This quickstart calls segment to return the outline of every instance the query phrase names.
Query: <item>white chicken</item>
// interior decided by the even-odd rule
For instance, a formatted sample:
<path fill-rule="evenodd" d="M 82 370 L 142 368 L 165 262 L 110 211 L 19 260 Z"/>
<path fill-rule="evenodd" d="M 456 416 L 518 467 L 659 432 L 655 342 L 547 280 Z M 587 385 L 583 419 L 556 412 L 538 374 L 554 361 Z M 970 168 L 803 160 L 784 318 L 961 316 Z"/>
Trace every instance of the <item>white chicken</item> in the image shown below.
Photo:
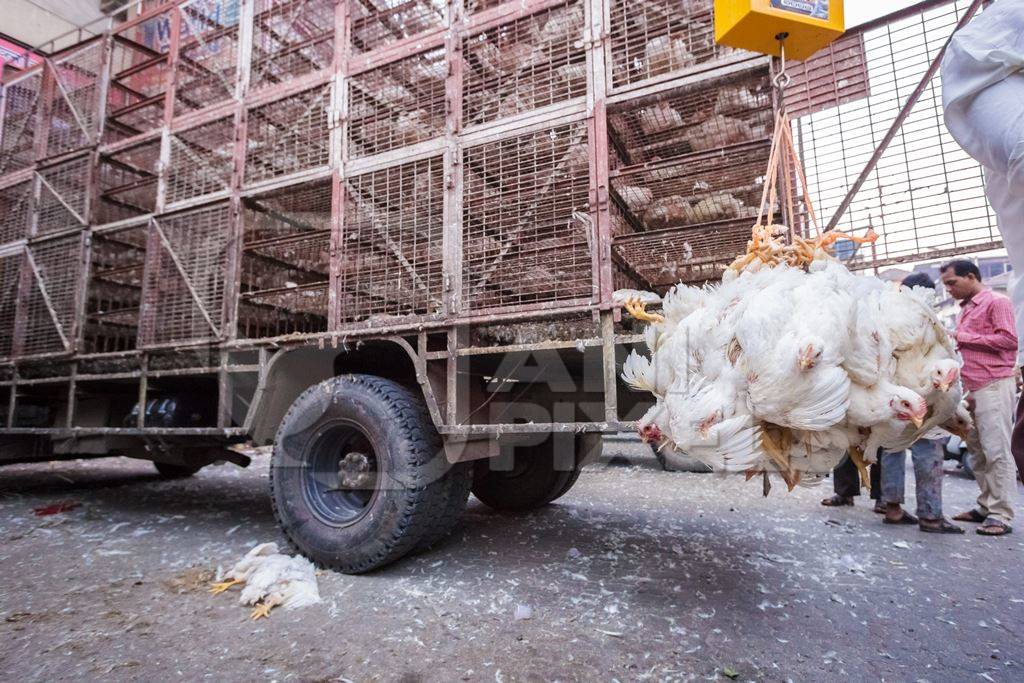
<path fill-rule="evenodd" d="M 701 288 L 675 286 L 662 300 L 664 315 L 646 314 L 640 297 L 632 296 L 626 307 L 635 317 L 651 322 L 645 335 L 651 358 L 633 352 L 625 363 L 623 377 L 632 387 L 653 393 L 657 402 L 637 424 L 642 438 L 696 457 L 720 472 L 778 473 L 789 486 L 814 483 L 833 469 L 848 451 L 864 476 L 864 459 L 873 460 L 878 450 L 903 448 L 937 428 L 962 429 L 963 413 L 959 375 L 960 360 L 923 292 L 890 287 L 875 278 L 856 276 L 826 253 L 832 237 L 783 245 L 771 231 L 755 231 L 749 254 L 720 285 Z"/>
<path fill-rule="evenodd" d="M 250 616 L 254 620 L 269 616 L 271 609 L 280 605 L 289 610 L 321 602 L 314 565 L 302 556 L 289 556 L 280 554 L 276 543 L 264 543 L 254 547 L 226 574 L 224 581 L 213 584 L 211 593 L 218 594 L 236 585 L 244 584 L 239 600 L 240 604 L 255 606 Z"/>

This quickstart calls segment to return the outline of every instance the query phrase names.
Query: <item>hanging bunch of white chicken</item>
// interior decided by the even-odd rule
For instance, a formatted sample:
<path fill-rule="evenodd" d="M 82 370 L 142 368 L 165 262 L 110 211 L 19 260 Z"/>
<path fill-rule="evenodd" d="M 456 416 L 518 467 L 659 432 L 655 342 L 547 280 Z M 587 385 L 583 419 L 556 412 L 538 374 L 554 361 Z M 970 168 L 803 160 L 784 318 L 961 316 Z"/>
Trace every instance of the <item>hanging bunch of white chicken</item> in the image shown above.
<path fill-rule="evenodd" d="M 663 298 L 664 317 L 644 313 L 643 302 L 627 294 L 627 308 L 637 317 L 651 322 L 645 333 L 650 357 L 633 352 L 625 363 L 623 377 L 632 387 L 653 393 L 657 402 L 637 424 L 642 436 L 670 455 L 673 449 L 699 459 L 719 472 L 777 473 L 790 485 L 815 483 L 834 468 L 848 451 L 864 475 L 864 459 L 873 461 L 879 449 L 902 449 L 938 428 L 961 434 L 969 423 L 959 380 L 960 361 L 953 344 L 932 310 L 932 290 L 901 288 L 873 277 L 856 276 L 827 252 L 836 235 L 784 245 L 773 228 L 756 229 L 747 254 L 737 259 L 719 285 L 697 288 L 678 285 Z"/>

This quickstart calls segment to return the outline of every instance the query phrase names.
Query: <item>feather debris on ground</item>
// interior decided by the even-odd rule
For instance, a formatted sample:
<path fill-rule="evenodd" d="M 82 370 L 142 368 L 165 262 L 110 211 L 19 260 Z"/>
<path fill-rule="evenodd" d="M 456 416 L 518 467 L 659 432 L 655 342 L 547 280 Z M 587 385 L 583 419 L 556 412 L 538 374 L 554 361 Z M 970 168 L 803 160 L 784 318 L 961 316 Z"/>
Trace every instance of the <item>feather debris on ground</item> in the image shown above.
<path fill-rule="evenodd" d="M 321 602 L 314 565 L 303 556 L 289 556 L 281 554 L 276 543 L 263 543 L 254 547 L 225 575 L 224 580 L 213 584 L 209 592 L 216 594 L 223 592 L 236 585 L 243 585 L 239 600 L 240 604 L 254 606 L 251 616 L 253 620 L 269 616 L 271 609 L 279 605 L 289 610 Z"/>
<path fill-rule="evenodd" d="M 634 388 L 652 393 L 657 401 L 637 424 L 642 437 L 666 452 L 677 451 L 699 459 L 717 471 L 781 476 L 789 488 L 818 483 L 849 452 L 867 486 L 865 461 L 874 461 L 878 450 L 900 450 L 940 428 L 960 434 L 969 423 L 959 379 L 960 358 L 951 339 L 932 310 L 932 291 L 895 287 L 874 277 L 854 275 L 829 252 L 836 239 L 851 237 L 833 232 L 814 240 L 795 237 L 787 245 L 781 236 L 789 231 L 781 226 L 756 225 L 746 254 L 737 258 L 717 285 L 700 288 L 678 285 L 662 298 L 663 315 L 646 313 L 642 297 L 623 295 L 626 309 L 636 318 L 650 323 L 645 333 L 649 357 L 633 351 L 623 365 L 623 379 Z"/>

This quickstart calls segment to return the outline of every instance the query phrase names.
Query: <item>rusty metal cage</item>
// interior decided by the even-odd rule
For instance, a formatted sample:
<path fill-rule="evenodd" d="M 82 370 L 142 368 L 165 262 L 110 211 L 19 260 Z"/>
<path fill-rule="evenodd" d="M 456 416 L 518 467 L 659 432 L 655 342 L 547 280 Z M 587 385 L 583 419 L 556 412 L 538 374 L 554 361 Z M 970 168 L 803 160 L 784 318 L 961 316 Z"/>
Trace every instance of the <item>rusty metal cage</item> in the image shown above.
<path fill-rule="evenodd" d="M 228 259 L 227 246 L 231 238 L 235 220 L 230 204 L 224 202 L 163 216 L 151 221 L 146 253 L 141 338 L 146 346 L 158 346 L 190 342 L 219 340 L 222 334 Z"/>
<path fill-rule="evenodd" d="M 422 33 L 443 27 L 447 19 L 447 2 L 443 0 L 346 0 L 350 20 L 350 42 L 353 52 L 368 52 Z"/>
<path fill-rule="evenodd" d="M 4 244 L 22 239 L 27 236 L 32 213 L 33 182 L 30 178 L 11 185 L 0 190 L 0 244 Z"/>
<path fill-rule="evenodd" d="M 88 225 L 93 161 L 91 154 L 86 154 L 49 166 L 37 168 L 36 176 L 39 184 L 37 206 L 37 219 L 34 235 L 42 236 Z"/>
<path fill-rule="evenodd" d="M 78 234 L 30 243 L 25 250 L 28 277 L 23 279 L 20 292 L 18 317 L 25 321 L 22 336 L 15 335 L 16 348 L 22 356 L 45 355 L 72 351 L 78 324 L 78 296 L 84 264 L 84 234 Z"/>
<path fill-rule="evenodd" d="M 241 265 L 239 309 L 237 315 L 237 337 L 247 339 L 327 331 L 328 296 L 330 266 L 329 250 L 331 233 L 332 193 L 330 181 L 318 181 L 244 199 L 244 242 Z"/>
<path fill-rule="evenodd" d="M 463 98 L 463 117 L 465 125 L 484 123 L 585 95 L 587 90 L 587 74 L 586 53 L 583 42 L 584 10 L 582 0 L 577 0 L 468 36 L 464 49 L 466 64 Z"/>
<path fill-rule="evenodd" d="M 148 140 L 101 155 L 99 169 L 99 189 L 95 220 L 96 224 L 106 224 L 153 213 L 156 207 L 161 139 L 156 137 Z"/>
<path fill-rule="evenodd" d="M 445 97 L 445 81 L 447 70 L 444 49 L 434 49 L 355 75 L 349 80 L 348 155 L 353 158 L 381 153 L 441 136 L 445 131 L 446 102 Z"/>
<path fill-rule="evenodd" d="M 235 123 L 232 115 L 185 130 L 172 133 L 170 140 L 170 160 L 167 174 L 165 203 L 169 205 L 203 196 L 225 193 L 230 189 L 234 164 Z"/>
<path fill-rule="evenodd" d="M 46 148 L 46 156 L 54 156 L 85 147 L 94 143 L 98 135 L 100 111 L 99 104 L 101 74 L 104 63 L 105 42 L 95 40 L 79 48 L 74 48 L 52 60 L 52 68 L 48 72 L 53 81 L 50 87 L 54 94 L 50 102 Z"/>
<path fill-rule="evenodd" d="M 34 140 L 39 117 L 39 103 L 43 77 L 41 70 L 35 70 L 3 86 L 3 120 L 0 126 L 0 173 L 9 173 L 31 166 L 35 159 Z"/>
<path fill-rule="evenodd" d="M 295 77 L 329 68 L 332 64 L 335 16 L 333 0 L 291 0 L 285 3 L 278 0 L 256 0 L 254 4 L 253 39 L 250 80 L 254 87 L 273 86 Z"/>
<path fill-rule="evenodd" d="M 16 313 L 23 260 L 22 252 L 19 251 L 0 255 L 0 326 L 9 332 L 0 335 L 0 359 L 10 359 L 14 353 L 14 331 L 17 318 Z"/>
<path fill-rule="evenodd" d="M 148 223 L 95 234 L 92 239 L 89 277 L 86 300 L 82 352 L 94 354 L 128 351 L 136 348 L 142 297 L 142 289 L 148 232 Z"/>
<path fill-rule="evenodd" d="M 169 62 L 171 19 L 171 12 L 165 12 L 113 34 L 111 45 L 111 58 L 104 137 L 108 141 L 130 137 L 156 128 L 162 123 L 167 89 L 171 71 Z"/>
<path fill-rule="evenodd" d="M 339 319 L 345 322 L 364 321 L 375 317 L 439 314 L 443 307 L 443 206 L 444 192 L 443 159 L 434 157 L 350 177 L 344 183 L 344 218 L 346 229 L 341 242 L 336 266 Z"/>
<path fill-rule="evenodd" d="M 246 128 L 248 141 L 246 154 L 245 181 L 249 184 L 299 172 L 327 166 L 329 159 L 328 139 L 329 135 L 328 116 L 331 88 L 329 83 L 291 95 L 279 100 L 249 109 Z"/>
<path fill-rule="evenodd" d="M 180 5 L 180 45 L 178 49 L 178 63 L 175 74 L 174 105 L 175 113 L 180 114 L 236 97 L 237 84 L 240 0 L 191 0 Z"/>
<path fill-rule="evenodd" d="M 592 227 L 588 217 L 589 164 L 586 126 L 576 123 L 523 134 L 498 142 L 469 147 L 464 151 L 463 246 L 463 298 L 468 308 L 481 309 L 566 299 L 588 299 L 593 296 Z"/>
<path fill-rule="evenodd" d="M 612 63 L 611 82 L 613 87 L 621 87 L 668 74 L 709 68 L 712 62 L 722 59 L 735 52 L 732 48 L 716 44 L 714 38 L 714 23 L 710 3 L 699 0 L 611 0 L 610 50 Z"/>

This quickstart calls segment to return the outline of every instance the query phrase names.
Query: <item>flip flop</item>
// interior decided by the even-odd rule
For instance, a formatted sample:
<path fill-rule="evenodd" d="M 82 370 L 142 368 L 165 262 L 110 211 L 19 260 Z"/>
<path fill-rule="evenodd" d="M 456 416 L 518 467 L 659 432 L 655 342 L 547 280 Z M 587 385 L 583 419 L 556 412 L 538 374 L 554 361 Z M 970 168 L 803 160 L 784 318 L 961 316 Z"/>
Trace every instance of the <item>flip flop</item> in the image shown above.
<path fill-rule="evenodd" d="M 1012 527 L 998 520 L 989 519 L 981 526 L 976 529 L 977 534 L 985 536 L 1000 536 L 1012 534 Z"/>
<path fill-rule="evenodd" d="M 821 505 L 829 507 L 853 506 L 854 502 L 852 498 L 845 497 L 837 495 L 834 495 L 821 501 Z"/>
<path fill-rule="evenodd" d="M 954 521 L 961 521 L 975 523 L 983 523 L 987 518 L 975 509 L 971 509 L 971 510 L 957 514 L 953 518 Z"/>
<path fill-rule="evenodd" d="M 892 520 L 887 517 L 883 519 L 883 523 L 894 525 L 918 525 L 919 521 L 918 518 L 909 513 L 904 510 L 901 517 L 896 520 Z"/>
<path fill-rule="evenodd" d="M 928 526 L 924 524 L 919 524 L 920 531 L 927 533 L 950 534 L 963 534 L 965 533 L 964 529 L 951 523 L 943 518 L 937 526 Z"/>

